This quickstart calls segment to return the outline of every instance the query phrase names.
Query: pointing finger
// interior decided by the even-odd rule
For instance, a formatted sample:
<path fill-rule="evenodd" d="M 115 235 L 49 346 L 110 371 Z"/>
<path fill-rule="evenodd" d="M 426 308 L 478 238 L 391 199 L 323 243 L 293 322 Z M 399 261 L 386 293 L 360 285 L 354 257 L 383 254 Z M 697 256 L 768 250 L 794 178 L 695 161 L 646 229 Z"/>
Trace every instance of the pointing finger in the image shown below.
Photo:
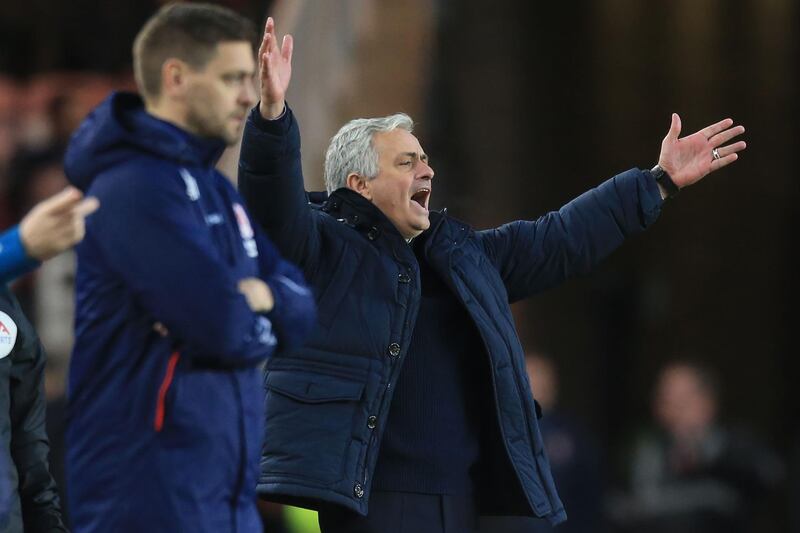
<path fill-rule="evenodd" d="M 64 212 L 72 208 L 80 201 L 83 196 L 81 192 L 77 188 L 70 186 L 49 198 L 41 202 L 40 207 L 43 210 L 56 214 Z"/>
<path fill-rule="evenodd" d="M 92 213 L 97 210 L 100 206 L 99 200 L 95 197 L 87 197 L 76 206 L 72 211 L 74 215 L 79 217 L 84 218 Z"/>

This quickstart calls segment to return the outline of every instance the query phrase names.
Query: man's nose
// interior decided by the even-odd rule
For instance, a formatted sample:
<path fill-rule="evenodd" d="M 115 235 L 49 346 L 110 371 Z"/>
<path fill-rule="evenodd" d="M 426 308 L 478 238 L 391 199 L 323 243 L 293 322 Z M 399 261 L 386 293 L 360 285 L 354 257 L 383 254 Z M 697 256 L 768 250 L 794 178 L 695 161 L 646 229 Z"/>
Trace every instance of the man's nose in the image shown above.
<path fill-rule="evenodd" d="M 427 162 L 423 161 L 419 161 L 418 169 L 419 171 L 417 177 L 419 179 L 425 179 L 432 180 L 435 173 L 433 169 Z"/>

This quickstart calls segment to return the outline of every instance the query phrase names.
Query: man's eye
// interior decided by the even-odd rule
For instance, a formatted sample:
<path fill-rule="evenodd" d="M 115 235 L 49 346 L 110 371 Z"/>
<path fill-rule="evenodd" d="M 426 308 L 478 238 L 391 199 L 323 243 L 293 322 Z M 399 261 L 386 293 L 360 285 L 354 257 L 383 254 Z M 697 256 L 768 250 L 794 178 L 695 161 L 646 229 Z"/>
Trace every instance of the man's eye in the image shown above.
<path fill-rule="evenodd" d="M 399 164 L 402 166 L 409 166 L 413 163 L 410 161 L 403 161 Z"/>

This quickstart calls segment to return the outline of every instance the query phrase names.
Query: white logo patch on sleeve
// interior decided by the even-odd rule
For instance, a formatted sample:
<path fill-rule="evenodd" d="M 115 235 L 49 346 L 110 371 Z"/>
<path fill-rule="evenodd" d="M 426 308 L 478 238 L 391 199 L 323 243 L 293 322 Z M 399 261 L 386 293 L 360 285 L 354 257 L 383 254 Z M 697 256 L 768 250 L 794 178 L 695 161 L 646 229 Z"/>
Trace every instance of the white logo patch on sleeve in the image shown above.
<path fill-rule="evenodd" d="M 184 181 L 186 188 L 186 193 L 191 201 L 197 201 L 200 197 L 200 193 L 198 185 L 194 177 L 185 169 L 181 168 L 179 172 L 181 177 Z"/>
<path fill-rule="evenodd" d="M 14 347 L 17 339 L 17 326 L 8 314 L 0 311 L 0 359 L 1 359 L 9 355 Z"/>

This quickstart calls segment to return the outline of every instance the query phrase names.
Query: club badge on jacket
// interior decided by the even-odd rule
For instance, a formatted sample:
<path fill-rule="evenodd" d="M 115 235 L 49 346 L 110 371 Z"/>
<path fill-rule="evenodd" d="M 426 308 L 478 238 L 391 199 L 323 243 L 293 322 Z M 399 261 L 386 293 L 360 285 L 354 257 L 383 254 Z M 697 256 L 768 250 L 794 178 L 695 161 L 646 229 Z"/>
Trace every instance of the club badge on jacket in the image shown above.
<path fill-rule="evenodd" d="M 255 240 L 254 239 L 254 232 L 245 210 L 242 205 L 238 203 L 234 203 L 232 206 L 243 242 L 244 247 L 248 256 L 254 258 L 258 256 L 258 252 Z"/>
<path fill-rule="evenodd" d="M 17 326 L 11 317 L 7 314 L 1 311 L 0 312 L 0 359 L 1 359 L 9 355 L 13 349 L 15 345 L 17 337 Z"/>

